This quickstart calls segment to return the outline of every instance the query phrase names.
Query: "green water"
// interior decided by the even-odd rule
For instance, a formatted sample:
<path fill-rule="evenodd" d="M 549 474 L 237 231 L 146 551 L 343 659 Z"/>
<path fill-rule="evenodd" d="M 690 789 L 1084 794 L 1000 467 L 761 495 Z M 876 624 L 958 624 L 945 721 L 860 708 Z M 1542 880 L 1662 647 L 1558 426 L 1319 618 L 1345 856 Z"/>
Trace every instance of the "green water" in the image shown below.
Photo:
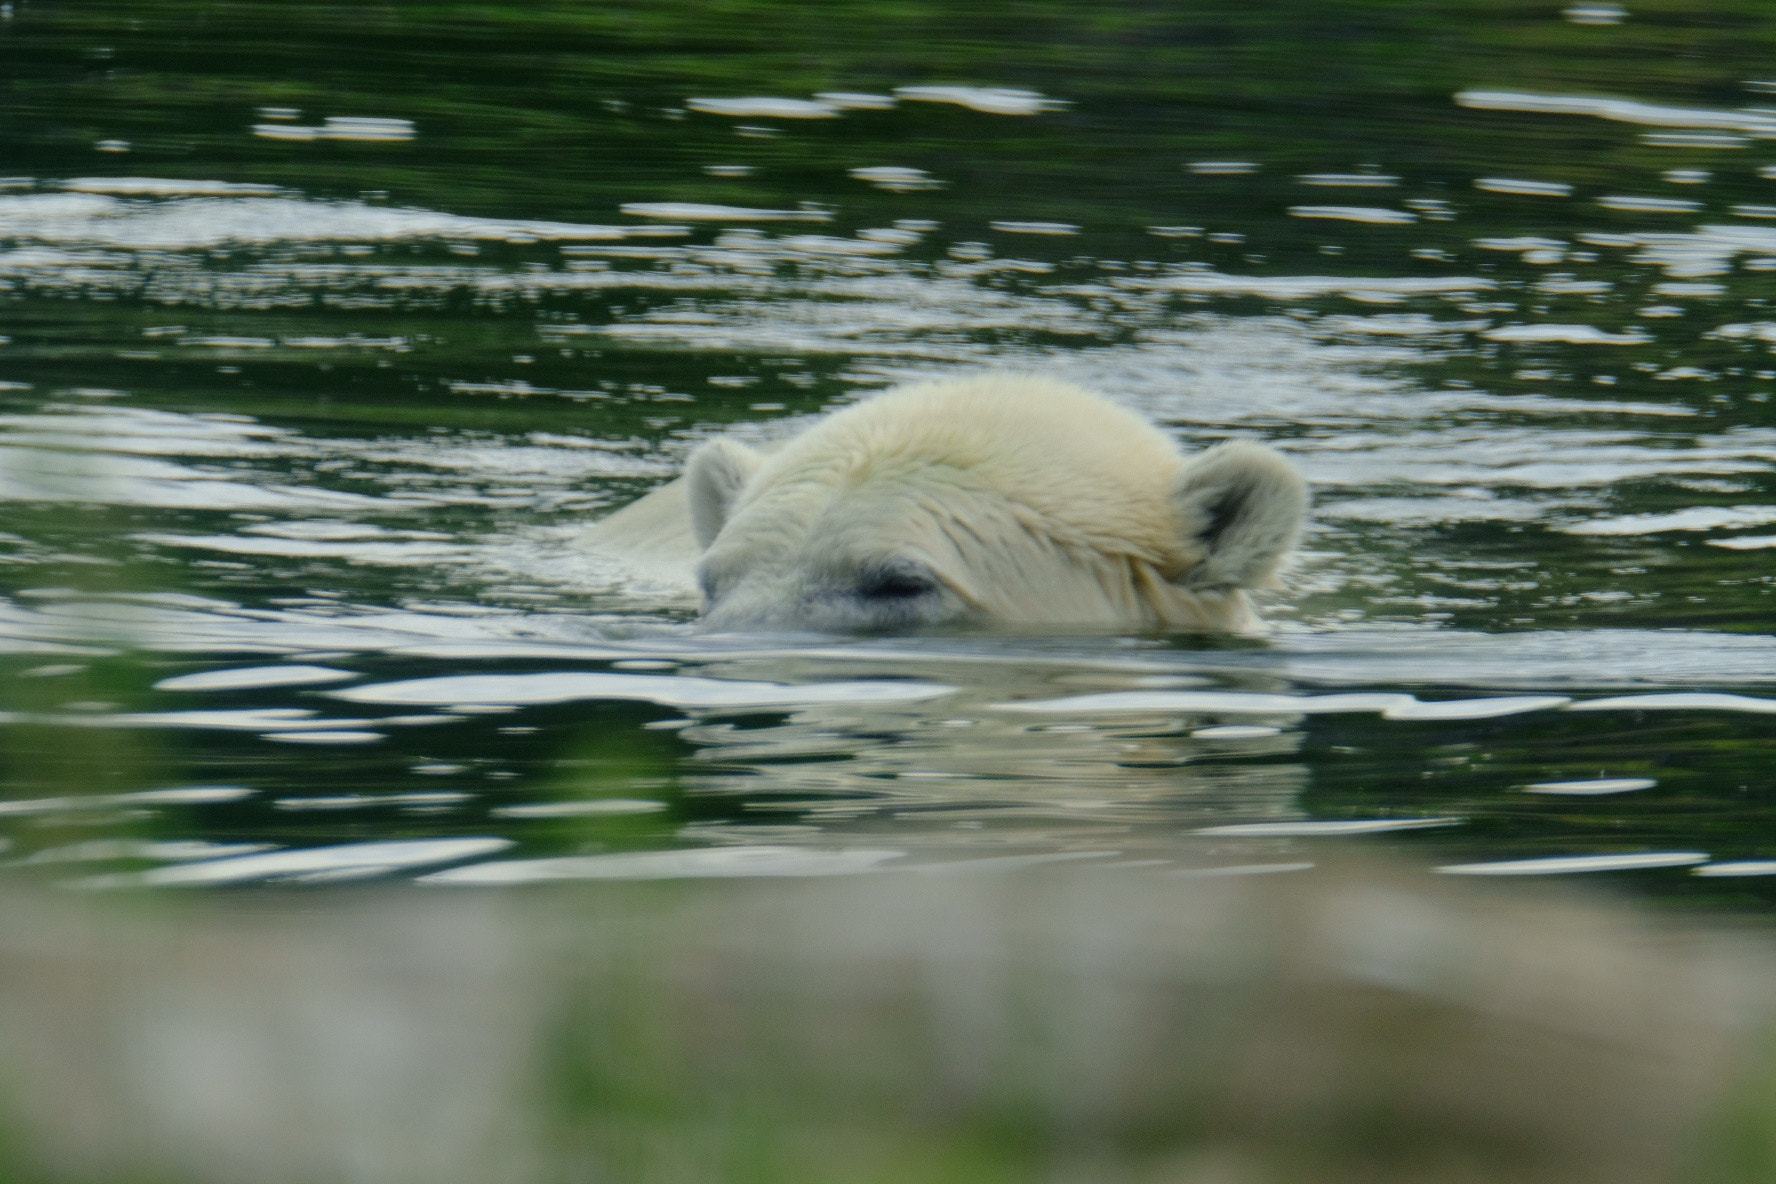
<path fill-rule="evenodd" d="M 1638 892 L 1759 908 L 1771 898 L 1771 761 L 1776 331 L 1776 14 L 1756 3 L 1575 6 L 1020 4 L 277 5 L 14 0 L 0 23 L 0 618 L 7 876 L 109 886 L 414 878 L 435 883 L 868 872 L 987 858 L 1093 860 L 1153 876 L 1234 866 L 1300 873 L 1369 833 L 1429 867 L 1551 857 Z M 1109 392 L 1196 446 L 1245 435 L 1283 448 L 1316 485 L 1316 524 L 1266 640 L 1142 637 L 721 638 L 695 634 L 684 611 L 613 578 L 573 543 L 576 527 L 667 479 L 693 443 L 721 430 L 764 439 L 896 381 L 987 366 L 1047 370 Z"/>

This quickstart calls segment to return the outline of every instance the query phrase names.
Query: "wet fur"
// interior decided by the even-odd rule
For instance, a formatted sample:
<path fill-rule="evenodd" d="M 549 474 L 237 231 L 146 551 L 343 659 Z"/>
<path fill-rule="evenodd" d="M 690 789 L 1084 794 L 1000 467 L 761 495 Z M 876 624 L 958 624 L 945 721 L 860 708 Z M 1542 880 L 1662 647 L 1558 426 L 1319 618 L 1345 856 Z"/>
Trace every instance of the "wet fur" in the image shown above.
<path fill-rule="evenodd" d="M 705 621 L 712 628 L 892 631 L 950 622 L 1107 628 L 1251 629 L 1256 623 L 1246 592 L 1269 585 L 1299 538 L 1308 502 L 1304 483 L 1284 457 L 1261 445 L 1235 441 L 1187 458 L 1165 433 L 1099 395 L 1040 376 L 1002 374 L 902 387 L 834 413 L 768 453 L 720 438 L 693 452 L 682 477 L 594 527 L 589 542 L 605 549 L 642 546 L 658 560 L 692 564 L 703 586 Z M 885 585 L 879 573 L 892 567 L 902 574 Z"/>

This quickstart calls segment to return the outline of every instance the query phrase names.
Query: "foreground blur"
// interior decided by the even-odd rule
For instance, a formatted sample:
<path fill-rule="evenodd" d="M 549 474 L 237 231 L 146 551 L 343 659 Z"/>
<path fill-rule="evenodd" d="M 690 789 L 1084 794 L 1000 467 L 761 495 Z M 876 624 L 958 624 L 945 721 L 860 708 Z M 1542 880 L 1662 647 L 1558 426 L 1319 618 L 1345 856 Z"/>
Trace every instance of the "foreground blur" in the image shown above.
<path fill-rule="evenodd" d="M 619 884 L 561 894 L 418 892 L 196 898 L 168 908 L 136 898 L 14 895 L 0 911 L 0 1087 L 5 1179 L 104 1181 L 850 1181 L 1118 1180 L 1226 1184 L 1254 1181 L 1611 1181 L 1758 1179 L 1769 1121 L 1758 1119 L 1754 1037 L 1767 1020 L 1771 948 L 1744 935 L 1668 930 L 1603 905 L 1452 886 L 1358 866 L 1319 876 L 1146 876 L 1108 867 L 718 885 Z"/>

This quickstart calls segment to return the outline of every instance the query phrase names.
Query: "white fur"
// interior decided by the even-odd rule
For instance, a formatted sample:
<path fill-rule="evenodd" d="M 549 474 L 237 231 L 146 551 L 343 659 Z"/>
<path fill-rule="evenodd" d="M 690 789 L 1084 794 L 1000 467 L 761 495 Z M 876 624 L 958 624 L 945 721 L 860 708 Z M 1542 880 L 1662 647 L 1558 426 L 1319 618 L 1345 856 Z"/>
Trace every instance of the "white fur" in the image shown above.
<path fill-rule="evenodd" d="M 690 459 L 684 478 L 687 490 L 689 512 L 693 535 L 700 548 L 706 548 L 712 543 L 731 514 L 735 500 L 759 468 L 759 454 L 735 441 L 716 439 L 699 448 Z"/>
<path fill-rule="evenodd" d="M 1256 624 L 1245 590 L 1268 585 L 1301 534 L 1307 489 L 1290 464 L 1270 448 L 1237 441 L 1187 459 L 1163 432 L 1098 395 L 1043 377 L 1003 374 L 903 387 L 837 412 L 768 453 L 719 438 L 693 452 L 684 477 L 595 526 L 592 544 L 608 550 L 652 533 L 673 535 L 651 551 L 679 556 L 698 548 L 706 625 L 715 628 L 784 628 L 839 631 L 897 629 L 955 621 L 1104 628 L 1249 629 Z"/>

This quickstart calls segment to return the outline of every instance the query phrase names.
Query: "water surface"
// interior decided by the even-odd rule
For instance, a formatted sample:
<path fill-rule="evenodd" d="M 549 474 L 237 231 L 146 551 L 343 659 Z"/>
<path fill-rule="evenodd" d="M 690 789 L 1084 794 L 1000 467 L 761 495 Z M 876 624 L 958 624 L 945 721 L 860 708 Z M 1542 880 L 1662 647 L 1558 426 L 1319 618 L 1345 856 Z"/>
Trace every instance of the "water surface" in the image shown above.
<path fill-rule="evenodd" d="M 1453 15 L 1392 6 L 1224 8 L 840 5 L 830 19 L 873 32 L 840 45 L 785 6 L 649 6 L 644 9 L 281 6 L 275 31 L 250 4 L 15 3 L 0 25 L 9 99 L 0 190 L 0 667 L 6 675 L 4 836 L 13 873 L 95 888 L 411 878 L 436 887 L 572 879 L 868 874 L 1079 859 L 1151 876 L 1301 872 L 1351 842 L 1383 842 L 1449 874 L 1590 875 L 1645 891 L 1757 906 L 1776 882 L 1767 750 L 1776 679 L 1769 552 L 1776 547 L 1776 328 L 1767 273 L 1776 269 L 1776 21 L 1758 5 L 1644 4 L 1611 20 L 1481 2 Z M 1317 522 L 1265 638 L 965 636 L 873 639 L 700 636 L 687 608 L 575 547 L 579 526 L 669 478 L 691 446 L 718 431 L 768 439 L 895 382 L 992 366 L 1057 374 L 1108 392 L 1198 448 L 1235 435 L 1270 441 L 1315 483 Z"/>

